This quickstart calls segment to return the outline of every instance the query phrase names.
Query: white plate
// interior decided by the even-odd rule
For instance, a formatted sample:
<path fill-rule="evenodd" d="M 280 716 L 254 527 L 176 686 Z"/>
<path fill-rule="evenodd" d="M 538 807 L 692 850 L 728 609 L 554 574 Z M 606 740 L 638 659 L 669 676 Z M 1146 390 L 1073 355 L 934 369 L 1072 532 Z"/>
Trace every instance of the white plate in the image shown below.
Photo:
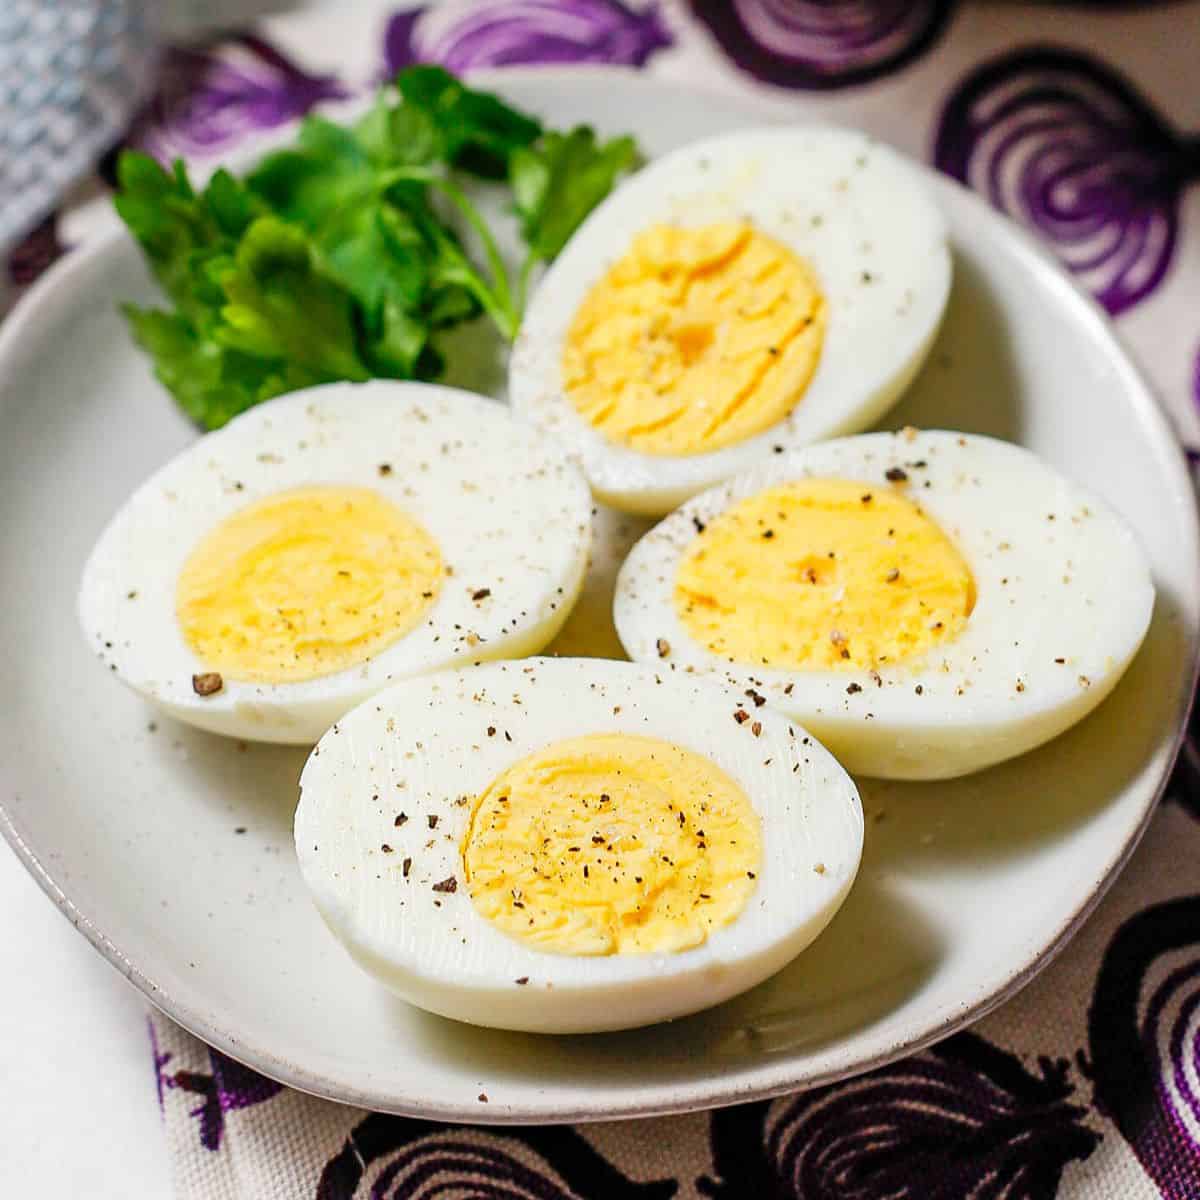
<path fill-rule="evenodd" d="M 817 943 L 771 982 L 704 1015 L 635 1033 L 563 1038 L 500 1034 L 456 1025 L 409 1008 L 355 969 L 307 901 L 293 859 L 290 830 L 302 750 L 243 746 L 159 719 L 98 666 L 77 632 L 73 607 L 80 568 L 95 536 L 131 488 L 194 436 L 134 349 L 115 309 L 116 300 L 153 296 L 134 246 L 121 235 L 68 257 L 32 293 L 0 334 L 0 679 L 0 825 L 16 851 L 70 920 L 157 1005 L 221 1050 L 293 1086 L 360 1105 L 422 1116 L 493 1121 L 562 1121 L 685 1110 L 775 1093 L 861 1071 L 950 1033 L 1017 990 L 1066 942 L 1134 848 L 1173 760 L 1193 680 L 1200 594 L 1197 524 L 1191 485 L 1168 425 L 1098 311 L 1023 234 L 952 183 L 936 180 L 953 231 L 956 277 L 945 329 L 926 370 L 891 422 L 956 427 L 1016 439 L 1109 500 L 1137 529 L 1152 563 L 1159 596 L 1151 634 L 1123 684 L 1091 719 L 1037 753 L 977 776 L 939 785 L 864 784 L 869 830 L 862 874 L 844 909 Z M 635 129 L 651 153 L 764 118 L 760 109 L 619 73 L 541 72 L 498 75 L 493 81 L 516 102 L 562 123 L 586 119 L 611 132 Z M 568 637 L 613 646 L 603 600 L 594 595 Z"/>

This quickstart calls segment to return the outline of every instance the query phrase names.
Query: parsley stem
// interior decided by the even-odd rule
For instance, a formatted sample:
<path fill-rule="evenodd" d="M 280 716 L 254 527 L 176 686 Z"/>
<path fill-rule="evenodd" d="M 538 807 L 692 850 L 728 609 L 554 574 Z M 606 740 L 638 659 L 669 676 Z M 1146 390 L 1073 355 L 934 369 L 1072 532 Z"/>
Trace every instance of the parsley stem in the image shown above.
<path fill-rule="evenodd" d="M 511 341 L 515 338 L 520 322 L 521 308 L 514 305 L 507 271 L 492 233 L 479 211 L 458 186 L 438 173 L 424 168 L 394 168 L 381 176 L 380 186 L 384 188 L 401 181 L 422 182 L 439 190 L 454 206 L 480 239 L 490 272 L 490 294 L 486 298 L 482 290 L 473 289 L 481 303 L 491 316 L 507 340 Z"/>
<path fill-rule="evenodd" d="M 471 277 L 463 277 L 457 281 L 475 297 L 505 338 L 510 342 L 515 338 L 519 323 L 519 318 L 508 305 L 504 304 L 479 275 L 475 274 Z"/>
<path fill-rule="evenodd" d="M 534 251 L 530 251 L 526 257 L 521 267 L 518 278 L 516 304 L 516 313 L 519 321 L 523 317 L 527 301 L 528 287 L 532 273 L 541 258 Z"/>

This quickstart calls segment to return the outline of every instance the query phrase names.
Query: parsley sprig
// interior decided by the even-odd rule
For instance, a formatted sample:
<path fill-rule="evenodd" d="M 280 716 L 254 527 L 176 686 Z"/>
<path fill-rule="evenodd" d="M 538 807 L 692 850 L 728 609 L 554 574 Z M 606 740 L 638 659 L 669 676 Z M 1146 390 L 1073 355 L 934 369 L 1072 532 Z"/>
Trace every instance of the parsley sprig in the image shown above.
<path fill-rule="evenodd" d="M 312 114 L 302 122 L 295 144 L 270 154 L 242 178 L 219 169 L 203 189 L 195 190 L 181 161 L 169 171 L 145 154 L 128 150 L 119 157 L 116 210 L 142 248 L 171 308 L 123 307 L 135 339 L 154 361 L 156 374 L 188 415 L 205 429 L 216 429 L 242 410 L 282 392 L 338 379 L 437 379 L 445 365 L 437 347 L 437 332 L 485 314 L 508 341 L 516 336 L 534 268 L 552 261 L 591 210 L 638 161 L 637 145 L 628 136 L 601 142 L 589 127 L 553 131 L 492 95 L 470 89 L 438 66 L 416 66 L 401 72 L 363 117 L 348 127 Z M 493 232 L 461 183 L 472 177 L 504 183 L 527 250 L 511 277 Z M 465 244 L 467 230 L 481 260 Z"/>

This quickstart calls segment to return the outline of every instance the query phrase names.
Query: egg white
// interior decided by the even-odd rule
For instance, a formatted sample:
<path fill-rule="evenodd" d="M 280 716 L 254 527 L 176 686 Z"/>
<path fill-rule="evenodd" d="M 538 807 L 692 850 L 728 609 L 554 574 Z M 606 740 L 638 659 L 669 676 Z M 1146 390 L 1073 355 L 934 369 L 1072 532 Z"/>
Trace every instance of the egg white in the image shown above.
<path fill-rule="evenodd" d="M 736 687 L 753 686 L 775 706 L 813 731 L 852 772 L 899 779 L 936 779 L 969 773 L 1034 748 L 1080 720 L 1108 695 L 1138 650 L 1151 620 L 1155 594 L 1146 560 L 1131 530 L 1102 501 L 1065 479 L 1024 448 L 990 438 L 939 431 L 868 434 L 825 443 L 767 463 L 695 498 L 654 528 L 631 552 L 618 577 L 614 613 L 619 636 L 630 657 L 669 669 L 714 671 Z M 963 633 L 922 656 L 870 672 L 771 669 L 729 662 L 693 639 L 675 613 L 674 588 L 679 562 L 696 535 L 695 518 L 707 524 L 736 501 L 790 480 L 827 477 L 859 481 L 875 489 L 894 487 L 884 475 L 893 466 L 908 472 L 903 490 L 948 534 L 974 575 L 978 598 Z M 670 644 L 669 661 L 659 659 L 658 638 Z"/>
<path fill-rule="evenodd" d="M 580 459 L 596 497 L 625 511 L 661 516 L 695 493 L 747 468 L 779 446 L 787 450 L 867 427 L 897 400 L 917 372 L 931 346 L 948 298 L 952 271 L 945 221 L 919 169 L 894 151 L 861 133 L 821 125 L 751 129 L 696 142 L 654 161 L 622 185 L 594 211 L 553 264 L 531 300 L 510 360 L 509 393 L 516 412 L 559 435 Z M 640 232 L 655 224 L 697 225 L 743 219 L 790 248 L 814 266 L 827 304 L 827 327 L 818 367 L 799 403 L 786 418 L 745 441 L 712 452 L 685 456 L 648 455 L 607 440 L 581 418 L 563 389 L 561 365 L 566 334 L 583 299 Z"/>
<path fill-rule="evenodd" d="M 398 684 L 353 711 L 324 736 L 304 768 L 295 825 L 296 848 L 303 877 L 328 926 L 362 967 L 414 1005 L 476 1025 L 540 1032 L 589 1032 L 638 1026 L 695 1012 L 747 989 L 777 971 L 815 938 L 840 906 L 857 872 L 863 843 L 863 813 L 854 784 L 822 746 L 780 714 L 761 709 L 717 682 L 605 660 L 537 658 L 447 672 Z M 462 879 L 461 845 L 476 796 L 511 764 L 552 742 L 599 731 L 655 736 L 706 756 L 742 787 L 763 822 L 763 859 L 756 888 L 739 916 L 700 946 L 682 952 L 584 957 L 544 952 L 508 936 L 476 911 Z M 743 704 L 754 717 L 739 724 L 732 715 Z M 452 876 L 458 885 L 452 893 L 432 887 Z"/>
<path fill-rule="evenodd" d="M 333 384 L 291 394 L 260 405 L 191 445 L 139 488 L 104 529 L 83 571 L 78 610 L 85 637 L 107 668 L 170 714 L 210 731 L 255 740 L 312 744 L 337 717 L 393 680 L 457 664 L 535 653 L 556 635 L 578 594 L 589 547 L 591 502 L 585 480 L 553 439 L 513 419 L 504 407 L 471 393 L 431 385 L 378 381 Z M 313 679 L 271 684 L 226 680 L 220 693 L 204 697 L 194 694 L 192 676 L 209 670 L 182 638 L 174 597 L 180 570 L 200 539 L 222 520 L 263 497 L 310 484 L 367 487 L 394 503 L 432 535 L 451 574 L 419 625 L 359 665 Z"/>

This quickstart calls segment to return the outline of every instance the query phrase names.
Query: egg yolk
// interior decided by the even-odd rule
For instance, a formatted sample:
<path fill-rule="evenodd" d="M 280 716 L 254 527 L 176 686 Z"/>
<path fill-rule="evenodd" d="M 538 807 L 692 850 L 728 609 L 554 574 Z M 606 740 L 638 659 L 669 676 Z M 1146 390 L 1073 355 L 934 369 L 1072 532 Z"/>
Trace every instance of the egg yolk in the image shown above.
<path fill-rule="evenodd" d="M 508 934 L 543 951 L 581 955 L 680 951 L 702 944 L 711 931 L 729 924 L 739 915 L 754 887 L 762 856 L 759 818 L 739 785 L 707 758 L 662 740 L 621 734 L 592 734 L 553 744 L 515 763 L 478 797 L 463 845 L 464 875 L 476 910 Z"/>
<path fill-rule="evenodd" d="M 941 529 L 898 489 L 835 479 L 815 479 L 781 485 L 740 501 L 708 524 L 690 543 L 677 571 L 674 594 L 676 613 L 689 634 L 713 653 L 737 662 L 796 669 L 868 669 L 915 657 L 960 634 L 974 605 L 975 585 L 966 563 Z"/>
<path fill-rule="evenodd" d="M 748 438 L 785 419 L 800 399 L 819 361 L 824 332 L 825 306 L 813 269 L 779 242 L 741 221 L 690 228 L 656 225 L 638 235 L 629 250 L 589 292 L 569 328 L 563 352 L 562 375 L 567 394 L 582 417 L 609 440 L 647 454 L 680 456 L 712 451 Z"/>
<path fill-rule="evenodd" d="M 414 628 L 436 599 L 444 574 L 439 548 L 424 528 L 379 494 L 364 488 L 308 487 L 265 497 L 225 519 L 200 541 L 184 565 L 177 583 L 176 604 L 178 621 L 187 644 L 206 665 L 230 679 L 266 683 L 294 682 L 323 676 L 361 663 Z"/>

